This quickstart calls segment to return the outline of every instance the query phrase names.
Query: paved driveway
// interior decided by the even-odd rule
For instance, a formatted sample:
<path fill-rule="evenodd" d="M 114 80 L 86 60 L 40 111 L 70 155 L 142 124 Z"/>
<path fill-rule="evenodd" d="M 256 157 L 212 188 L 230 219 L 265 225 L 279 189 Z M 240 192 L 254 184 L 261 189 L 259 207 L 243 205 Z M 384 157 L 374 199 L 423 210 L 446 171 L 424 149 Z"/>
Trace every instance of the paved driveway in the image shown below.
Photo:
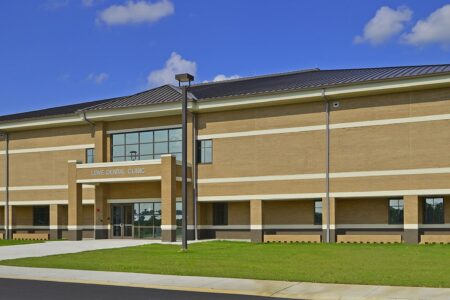
<path fill-rule="evenodd" d="M 144 240 L 124 240 L 107 239 L 103 240 L 93 240 L 71 241 L 51 241 L 43 243 L 29 244 L 9 246 L 0 246 L 0 260 L 15 259 L 29 257 L 36 257 L 60 254 L 73 253 L 102 249 L 120 248 L 127 247 L 136 246 L 154 243 L 161 243 L 160 241 Z"/>

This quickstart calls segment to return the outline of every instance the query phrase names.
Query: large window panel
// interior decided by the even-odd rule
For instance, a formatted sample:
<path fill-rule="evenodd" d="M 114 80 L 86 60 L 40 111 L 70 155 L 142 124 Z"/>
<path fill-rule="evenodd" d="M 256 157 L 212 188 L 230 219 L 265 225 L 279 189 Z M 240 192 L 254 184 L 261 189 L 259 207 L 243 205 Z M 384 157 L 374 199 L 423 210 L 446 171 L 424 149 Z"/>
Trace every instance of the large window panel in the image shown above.
<path fill-rule="evenodd" d="M 112 161 L 126 161 L 158 159 L 165 154 L 172 154 L 176 155 L 177 159 L 181 160 L 181 129 L 179 128 L 172 129 L 152 130 L 148 131 L 114 134 L 112 137 Z"/>
<path fill-rule="evenodd" d="M 404 203 L 403 199 L 389 199 L 388 224 L 403 224 L 404 222 Z"/>
<path fill-rule="evenodd" d="M 428 197 L 424 199 L 423 204 L 423 223 L 426 224 L 443 224 L 444 222 L 444 199 L 441 197 Z"/>

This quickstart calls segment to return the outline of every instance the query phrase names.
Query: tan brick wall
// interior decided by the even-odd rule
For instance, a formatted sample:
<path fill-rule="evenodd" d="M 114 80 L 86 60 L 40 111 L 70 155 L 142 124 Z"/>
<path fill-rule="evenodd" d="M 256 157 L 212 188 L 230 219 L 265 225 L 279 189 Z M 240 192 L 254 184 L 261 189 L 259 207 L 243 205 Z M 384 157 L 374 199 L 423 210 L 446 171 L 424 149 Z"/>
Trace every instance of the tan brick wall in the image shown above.
<path fill-rule="evenodd" d="M 273 225 L 290 224 L 307 224 L 312 225 L 314 222 L 314 201 L 308 200 L 298 200 L 294 201 L 264 201 L 263 220 L 263 224 L 266 225 L 275 224 Z"/>
<path fill-rule="evenodd" d="M 246 202 L 234 202 L 228 203 L 228 224 L 231 225 L 245 225 L 250 224 L 250 206 L 248 201 Z"/>
<path fill-rule="evenodd" d="M 388 224 L 388 202 L 387 198 L 362 198 L 360 199 L 336 199 L 336 224 Z"/>

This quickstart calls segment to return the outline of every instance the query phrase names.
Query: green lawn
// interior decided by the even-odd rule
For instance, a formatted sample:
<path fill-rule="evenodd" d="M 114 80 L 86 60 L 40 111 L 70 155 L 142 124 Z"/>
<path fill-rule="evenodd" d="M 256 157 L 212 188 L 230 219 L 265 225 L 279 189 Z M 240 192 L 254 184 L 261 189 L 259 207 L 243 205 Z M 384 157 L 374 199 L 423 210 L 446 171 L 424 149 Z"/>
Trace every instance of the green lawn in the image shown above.
<path fill-rule="evenodd" d="M 42 243 L 43 241 L 25 240 L 0 240 L 0 246 L 7 246 L 16 245 L 27 244 L 38 243 Z"/>
<path fill-rule="evenodd" d="M 179 246 L 171 245 L 149 245 L 119 249 L 101 250 L 74 254 L 58 255 L 45 257 L 2 261 L 3 265 L 114 271 L 164 274 L 210 276 L 316 282 L 364 284 L 445 287 L 450 287 L 450 245 L 374 245 L 352 244 L 255 244 L 243 242 L 215 242 L 191 244 L 188 252 L 179 252 Z"/>

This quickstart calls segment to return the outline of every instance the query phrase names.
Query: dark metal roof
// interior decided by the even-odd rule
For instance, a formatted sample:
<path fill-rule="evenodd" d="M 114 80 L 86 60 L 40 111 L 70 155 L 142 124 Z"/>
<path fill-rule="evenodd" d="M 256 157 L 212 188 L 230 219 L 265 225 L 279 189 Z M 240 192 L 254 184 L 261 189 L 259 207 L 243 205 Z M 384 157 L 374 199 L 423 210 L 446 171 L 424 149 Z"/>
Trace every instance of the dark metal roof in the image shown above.
<path fill-rule="evenodd" d="M 120 98 L 110 98 L 112 99 L 99 100 L 75 104 L 56 107 L 38 110 L 21 113 L 0 116 L 0 122 L 35 118 L 57 116 L 73 114 L 81 109 L 89 107 L 114 100 L 118 99 Z"/>
<path fill-rule="evenodd" d="M 165 103 L 182 101 L 182 97 L 181 90 L 175 86 L 169 85 L 164 85 L 159 87 L 142 92 L 129 96 L 120 98 L 115 100 L 102 103 L 94 106 L 88 107 L 83 110 L 98 110 L 118 108 L 132 107 L 146 105 Z"/>
<path fill-rule="evenodd" d="M 355 69 L 325 70 L 316 69 L 257 77 L 232 80 L 214 83 L 194 85 L 191 89 L 193 93 L 198 99 L 213 98 L 219 98 L 231 96 L 238 96 L 271 92 L 317 88 L 331 87 L 332 86 L 403 78 L 430 75 L 435 75 L 441 73 L 450 72 L 450 64 L 444 65 L 416 66 Z"/>
<path fill-rule="evenodd" d="M 439 75 L 450 72 L 450 64 L 436 65 L 408 66 L 373 68 L 329 70 L 314 69 L 238 79 L 219 82 L 215 82 L 193 85 L 190 89 L 190 97 L 198 100 L 258 94 L 264 93 L 317 88 L 325 88 L 334 86 L 374 82 L 387 80 L 411 78 L 425 76 Z M 71 114 L 83 111 L 112 109 L 182 101 L 181 89 L 171 85 L 165 85 L 136 94 L 128 96 L 64 106 L 10 115 L 0 116 L 0 122 Z"/>

